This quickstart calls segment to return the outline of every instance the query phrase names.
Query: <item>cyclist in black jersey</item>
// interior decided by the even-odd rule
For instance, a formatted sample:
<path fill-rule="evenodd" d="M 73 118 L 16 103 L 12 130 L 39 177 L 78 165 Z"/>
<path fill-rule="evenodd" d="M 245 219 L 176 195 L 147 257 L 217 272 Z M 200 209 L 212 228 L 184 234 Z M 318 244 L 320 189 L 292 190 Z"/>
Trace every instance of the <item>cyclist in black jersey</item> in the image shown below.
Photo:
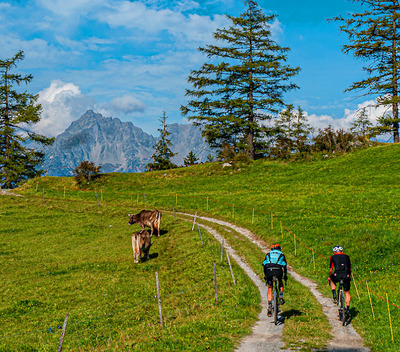
<path fill-rule="evenodd" d="M 351 299 L 350 291 L 351 269 L 351 262 L 349 256 L 343 253 L 343 248 L 338 245 L 333 248 L 334 254 L 330 257 L 329 270 L 329 276 L 328 280 L 330 284 L 332 290 L 333 298 L 334 303 L 337 303 L 336 290 L 336 285 L 339 281 L 339 280 L 343 279 L 343 287 L 347 309 L 346 310 L 346 314 L 349 314 L 349 310 Z"/>

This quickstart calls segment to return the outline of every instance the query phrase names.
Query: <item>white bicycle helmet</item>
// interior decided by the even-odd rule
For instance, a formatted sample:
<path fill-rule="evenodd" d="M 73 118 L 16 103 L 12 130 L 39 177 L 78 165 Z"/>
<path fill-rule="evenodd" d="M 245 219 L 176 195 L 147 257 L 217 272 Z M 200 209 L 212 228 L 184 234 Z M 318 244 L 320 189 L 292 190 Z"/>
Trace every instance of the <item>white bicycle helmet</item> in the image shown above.
<path fill-rule="evenodd" d="M 335 245 L 337 246 L 333 247 L 333 251 L 334 253 L 338 252 L 342 252 L 343 250 L 343 248 L 339 245 Z"/>

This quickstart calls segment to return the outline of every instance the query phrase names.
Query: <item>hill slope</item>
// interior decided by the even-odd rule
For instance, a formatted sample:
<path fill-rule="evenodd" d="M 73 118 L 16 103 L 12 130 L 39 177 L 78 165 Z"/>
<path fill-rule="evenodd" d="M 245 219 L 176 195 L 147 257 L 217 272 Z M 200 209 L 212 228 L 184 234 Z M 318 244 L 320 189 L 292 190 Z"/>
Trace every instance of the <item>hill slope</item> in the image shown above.
<path fill-rule="evenodd" d="M 91 186 L 93 190 L 101 191 L 103 202 L 117 204 L 122 201 L 129 201 L 136 206 L 196 211 L 200 214 L 209 214 L 234 221 L 249 228 L 268 242 L 277 241 L 281 243 L 290 263 L 302 274 L 312 278 L 320 284 L 320 289 L 329 296 L 330 290 L 327 284 L 327 266 L 332 247 L 339 243 L 352 258 L 355 280 L 352 287 L 352 323 L 360 332 L 374 351 L 395 351 L 400 348 L 399 341 L 392 342 L 388 318 L 389 306 L 395 336 L 400 333 L 400 293 L 398 279 L 400 257 L 398 249 L 400 245 L 400 214 L 398 208 L 400 188 L 400 145 L 382 145 L 329 159 L 311 162 L 288 163 L 260 160 L 238 170 L 227 169 L 216 163 L 200 165 L 189 168 L 139 174 L 109 174 Z M 26 185 L 24 192 L 33 193 L 45 187 L 48 196 L 63 197 L 63 186 L 67 187 L 67 197 L 95 200 L 92 192 L 81 192 L 73 190 L 73 179 L 63 179 L 43 178 Z M 375 311 L 375 320 L 371 313 L 370 301 Z"/>

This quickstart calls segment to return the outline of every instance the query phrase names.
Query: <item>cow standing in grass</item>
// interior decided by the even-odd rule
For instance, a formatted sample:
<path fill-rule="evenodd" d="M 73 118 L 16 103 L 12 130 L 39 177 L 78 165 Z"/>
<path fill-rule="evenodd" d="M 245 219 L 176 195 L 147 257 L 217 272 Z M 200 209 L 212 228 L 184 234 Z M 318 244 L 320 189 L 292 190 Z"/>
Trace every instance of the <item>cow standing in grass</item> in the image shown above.
<path fill-rule="evenodd" d="M 145 260 L 149 260 L 149 250 L 151 246 L 151 237 L 148 231 L 144 230 L 143 230 L 139 232 L 135 232 L 132 236 L 132 247 L 133 251 L 134 261 L 135 264 L 140 263 L 138 262 L 142 260 L 142 252 L 145 256 Z"/>
<path fill-rule="evenodd" d="M 161 213 L 157 210 L 152 211 L 148 210 L 143 210 L 138 214 L 129 214 L 127 215 L 131 218 L 130 219 L 128 223 L 130 225 L 137 223 L 142 226 L 142 231 L 144 231 L 145 227 L 146 226 L 151 228 L 150 238 L 151 237 L 152 237 L 155 227 L 158 231 L 158 238 L 160 235 Z"/>

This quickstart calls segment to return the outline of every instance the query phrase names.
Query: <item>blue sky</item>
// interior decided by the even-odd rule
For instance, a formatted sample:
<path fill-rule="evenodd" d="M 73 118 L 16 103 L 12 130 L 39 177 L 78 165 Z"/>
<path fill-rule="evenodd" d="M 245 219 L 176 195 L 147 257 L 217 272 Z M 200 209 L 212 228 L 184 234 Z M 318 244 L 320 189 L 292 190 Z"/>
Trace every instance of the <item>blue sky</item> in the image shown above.
<path fill-rule="evenodd" d="M 88 109 L 129 122 L 156 136 L 160 117 L 165 110 L 169 123 L 186 123 L 178 108 L 187 101 L 184 95 L 190 70 L 198 69 L 206 59 L 196 48 L 212 43 L 212 34 L 216 29 L 229 26 L 225 14 L 236 16 L 244 11 L 242 0 L 143 0 L 137 1 L 113 0 L 0 0 L 0 33 L 1 59 L 9 58 L 19 50 L 24 50 L 25 58 L 17 67 L 20 72 L 33 74 L 34 80 L 27 88 L 30 92 L 39 94 L 39 100 L 43 107 L 42 120 L 35 129 L 47 135 L 55 135 L 64 131 L 72 121 L 78 118 Z M 345 35 L 339 33 L 338 23 L 326 20 L 353 11 L 359 12 L 361 6 L 346 0 L 325 1 L 309 0 L 259 0 L 259 5 L 267 14 L 272 12 L 278 15 L 278 19 L 272 26 L 274 39 L 281 45 L 291 47 L 288 64 L 301 67 L 302 71 L 293 81 L 302 88 L 286 95 L 285 100 L 303 108 L 308 114 L 310 123 L 316 127 L 325 127 L 331 124 L 337 128 L 348 128 L 358 108 L 370 104 L 374 97 L 357 98 L 357 93 L 344 93 L 345 89 L 354 81 L 364 77 L 361 68 L 364 63 L 342 53 L 340 48 L 347 40 Z M 372 109 L 370 115 L 372 119 L 378 112 Z"/>

